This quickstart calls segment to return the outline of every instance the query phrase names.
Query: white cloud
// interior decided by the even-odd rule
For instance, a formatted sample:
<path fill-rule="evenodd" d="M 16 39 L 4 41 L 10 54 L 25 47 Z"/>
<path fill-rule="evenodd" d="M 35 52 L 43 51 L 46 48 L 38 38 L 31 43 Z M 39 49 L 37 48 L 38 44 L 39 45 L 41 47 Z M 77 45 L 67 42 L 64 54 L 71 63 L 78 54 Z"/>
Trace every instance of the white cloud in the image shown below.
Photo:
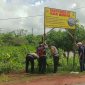
<path fill-rule="evenodd" d="M 35 2 L 34 6 L 37 6 L 42 4 L 44 2 L 42 1 L 37 1 L 39 2 Z"/>
<path fill-rule="evenodd" d="M 43 11 L 44 13 L 44 7 L 47 7 L 60 9 L 70 10 L 68 9 L 75 11 L 76 11 L 77 17 L 80 21 L 81 24 L 84 24 L 85 22 L 85 18 L 84 20 L 85 14 L 85 8 L 83 8 L 80 7 L 85 7 L 84 4 L 85 6 L 84 2 L 85 4 L 85 0 L 80 1 L 82 0 L 0 0 L 0 19 L 19 17 L 26 17 L 28 18 L 26 18 L 11 20 L 2 21 L 0 20 L 0 28 L 5 28 L 4 30 L 10 29 L 12 30 L 20 28 L 26 29 L 30 31 L 31 31 L 31 28 L 34 28 L 34 31 L 37 33 L 43 33 L 44 24 L 43 21 L 44 21 L 43 18 L 44 20 L 43 13 L 44 15 Z M 27 17 L 28 16 L 35 16 L 37 17 Z M 41 16 L 36 16 L 37 15 L 43 15 Z M 80 8 L 82 9 L 77 9 L 78 7 L 79 8 Z M 75 9 L 77 10 L 72 10 Z"/>
<path fill-rule="evenodd" d="M 76 2 L 75 4 L 74 2 L 71 6 L 71 9 L 75 9 L 77 6 Z"/>

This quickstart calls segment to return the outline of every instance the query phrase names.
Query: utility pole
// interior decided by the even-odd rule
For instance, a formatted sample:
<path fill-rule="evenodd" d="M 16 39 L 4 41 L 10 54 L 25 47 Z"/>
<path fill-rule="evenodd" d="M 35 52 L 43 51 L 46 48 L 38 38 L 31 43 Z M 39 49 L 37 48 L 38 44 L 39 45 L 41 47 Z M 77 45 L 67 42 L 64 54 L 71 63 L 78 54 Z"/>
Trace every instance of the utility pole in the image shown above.
<path fill-rule="evenodd" d="M 0 33 L 1 33 L 2 29 L 1 27 L 0 29 Z"/>
<path fill-rule="evenodd" d="M 34 31 L 32 27 L 32 29 L 32 35 L 33 37 L 33 33 Z"/>

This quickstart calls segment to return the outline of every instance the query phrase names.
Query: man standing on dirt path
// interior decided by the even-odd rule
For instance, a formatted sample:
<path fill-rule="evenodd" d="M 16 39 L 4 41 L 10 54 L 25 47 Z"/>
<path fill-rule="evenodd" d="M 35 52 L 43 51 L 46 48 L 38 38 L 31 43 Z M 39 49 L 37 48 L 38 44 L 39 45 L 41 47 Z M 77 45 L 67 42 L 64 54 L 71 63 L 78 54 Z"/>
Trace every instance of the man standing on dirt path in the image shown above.
<path fill-rule="evenodd" d="M 80 70 L 81 72 L 84 71 L 84 47 L 82 43 L 80 42 L 77 43 L 78 48 L 79 60 L 80 66 Z"/>
<path fill-rule="evenodd" d="M 58 69 L 59 57 L 57 48 L 54 46 L 49 45 L 51 52 L 51 53 L 53 57 L 54 69 L 54 71 L 53 71 L 55 74 Z"/>
<path fill-rule="evenodd" d="M 34 73 L 34 60 L 39 58 L 39 56 L 35 53 L 30 53 L 26 55 L 26 68 L 25 69 L 27 74 L 29 71 L 29 63 L 31 63 L 31 73 Z"/>
<path fill-rule="evenodd" d="M 39 73 L 45 73 L 46 71 L 46 50 L 45 45 L 41 42 L 40 41 L 38 48 L 37 49 L 37 53 L 39 57 Z"/>
<path fill-rule="evenodd" d="M 84 55 L 83 53 L 84 59 L 84 72 L 85 70 L 85 42 L 83 42 L 83 51 Z"/>

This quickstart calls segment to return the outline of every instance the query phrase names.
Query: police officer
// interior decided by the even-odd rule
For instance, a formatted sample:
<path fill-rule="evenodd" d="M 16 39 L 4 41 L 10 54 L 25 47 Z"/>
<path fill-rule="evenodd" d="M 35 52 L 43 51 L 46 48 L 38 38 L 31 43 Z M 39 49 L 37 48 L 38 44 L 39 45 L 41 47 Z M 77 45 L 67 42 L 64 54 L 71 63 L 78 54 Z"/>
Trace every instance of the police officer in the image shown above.
<path fill-rule="evenodd" d="M 58 51 L 56 47 L 55 46 L 51 46 L 49 45 L 51 52 L 51 53 L 53 57 L 54 69 L 53 73 L 54 72 L 55 74 L 58 69 L 58 65 L 59 61 Z"/>
<path fill-rule="evenodd" d="M 40 41 L 38 48 L 37 49 L 37 53 L 39 57 L 39 73 L 45 73 L 46 71 L 46 50 L 45 45 L 41 42 Z"/>
<path fill-rule="evenodd" d="M 80 70 L 81 72 L 84 71 L 84 47 L 81 42 L 78 42 L 77 44 L 78 48 L 79 60 L 80 66 Z"/>
<path fill-rule="evenodd" d="M 83 51 L 84 55 L 83 53 L 84 59 L 84 72 L 85 70 L 85 42 L 83 42 Z"/>
<path fill-rule="evenodd" d="M 35 72 L 34 71 L 34 60 L 39 58 L 39 56 L 35 53 L 30 53 L 26 55 L 26 68 L 25 69 L 27 74 L 29 71 L 29 63 L 31 63 L 31 73 Z"/>

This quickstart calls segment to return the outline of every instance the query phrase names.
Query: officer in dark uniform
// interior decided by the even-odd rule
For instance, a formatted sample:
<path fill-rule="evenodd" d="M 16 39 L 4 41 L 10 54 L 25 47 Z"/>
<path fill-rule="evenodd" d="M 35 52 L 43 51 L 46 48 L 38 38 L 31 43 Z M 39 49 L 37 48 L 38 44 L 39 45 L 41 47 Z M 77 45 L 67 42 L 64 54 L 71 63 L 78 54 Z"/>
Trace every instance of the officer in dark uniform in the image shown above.
<path fill-rule="evenodd" d="M 46 49 L 44 44 L 43 43 L 39 43 L 39 45 L 37 49 L 37 53 L 39 57 L 39 73 L 45 73 L 46 71 Z"/>
<path fill-rule="evenodd" d="M 54 70 L 53 72 L 56 73 L 57 69 L 58 70 L 59 58 L 58 51 L 56 47 L 54 46 L 50 46 L 51 53 L 53 57 Z"/>
<path fill-rule="evenodd" d="M 25 69 L 27 74 L 29 71 L 29 62 L 31 65 L 31 73 L 35 72 L 34 71 L 34 60 L 39 58 L 39 56 L 35 53 L 30 53 L 26 55 L 26 68 Z"/>
<path fill-rule="evenodd" d="M 85 43 L 83 43 L 83 50 L 84 62 L 84 72 L 85 70 Z"/>
<path fill-rule="evenodd" d="M 84 47 L 81 42 L 78 42 L 77 44 L 78 48 L 79 60 L 80 66 L 80 70 L 81 72 L 84 71 Z"/>

